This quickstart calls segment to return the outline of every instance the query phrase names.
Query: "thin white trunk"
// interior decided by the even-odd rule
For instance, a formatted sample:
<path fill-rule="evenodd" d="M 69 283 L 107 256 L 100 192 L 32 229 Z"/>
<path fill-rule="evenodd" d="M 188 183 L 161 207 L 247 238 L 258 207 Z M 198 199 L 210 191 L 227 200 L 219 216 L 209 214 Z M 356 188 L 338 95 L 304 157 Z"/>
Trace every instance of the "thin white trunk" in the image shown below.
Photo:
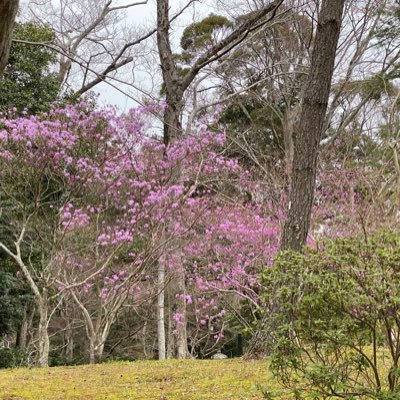
<path fill-rule="evenodd" d="M 89 339 L 89 362 L 91 365 L 95 364 L 96 360 L 95 359 L 95 337 L 91 336 Z"/>
<path fill-rule="evenodd" d="M 50 342 L 48 332 L 48 308 L 46 295 L 44 295 L 42 300 L 39 304 L 39 309 L 38 307 L 39 315 L 38 343 L 38 365 L 41 367 L 48 367 L 49 352 Z"/>
<path fill-rule="evenodd" d="M 104 342 L 102 342 L 102 338 L 95 334 L 89 337 L 89 361 L 91 365 L 101 362 L 102 357 L 104 348 Z"/>
<path fill-rule="evenodd" d="M 176 307 L 177 311 L 181 316 L 181 323 L 177 325 L 176 329 L 177 331 L 176 343 L 177 359 L 187 359 L 189 354 L 187 344 L 187 334 L 186 301 L 184 296 L 181 298 L 175 298 L 177 302 Z M 177 285 L 178 293 L 182 295 L 186 295 L 185 275 L 185 271 L 181 263 L 177 276 Z"/>
<path fill-rule="evenodd" d="M 168 320 L 168 330 L 167 328 L 168 336 L 167 355 L 167 359 L 171 359 L 174 358 L 174 337 L 172 333 L 173 329 L 173 325 L 171 311 L 170 307 L 171 303 L 171 300 L 169 295 L 169 302 L 168 300 L 169 305 Z"/>
<path fill-rule="evenodd" d="M 74 340 L 73 333 L 72 329 L 68 328 L 65 336 L 66 344 L 65 355 L 66 359 L 68 362 L 72 362 L 74 354 Z"/>
<path fill-rule="evenodd" d="M 166 348 L 165 325 L 165 266 L 164 262 L 160 262 L 158 266 L 158 286 L 159 290 L 157 298 L 157 327 L 158 349 L 158 359 L 162 360 L 166 359 Z"/>

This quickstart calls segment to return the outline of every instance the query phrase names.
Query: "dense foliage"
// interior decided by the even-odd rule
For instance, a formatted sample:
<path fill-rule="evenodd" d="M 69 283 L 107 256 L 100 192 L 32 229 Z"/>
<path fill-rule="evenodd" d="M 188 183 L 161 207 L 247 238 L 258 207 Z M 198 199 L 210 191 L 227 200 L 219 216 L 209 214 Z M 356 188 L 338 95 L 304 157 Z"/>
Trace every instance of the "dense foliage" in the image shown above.
<path fill-rule="evenodd" d="M 338 239 L 324 243 L 319 249 L 308 249 L 304 255 L 291 252 L 282 253 L 276 260 L 273 267 L 263 273 L 263 282 L 267 300 L 268 326 L 271 332 L 270 340 L 271 366 L 276 377 L 302 399 L 309 395 L 316 399 L 336 398 L 393 400 L 399 398 L 400 392 L 399 372 L 400 342 L 400 289 L 398 284 L 400 271 L 400 236 L 396 233 L 381 233 L 365 239 Z"/>
<path fill-rule="evenodd" d="M 18 41 L 13 42 L 10 51 L 10 56 L 3 77 L 0 81 L 0 111 L 7 111 L 13 109 L 19 113 L 26 111 L 34 114 L 41 111 L 46 111 L 52 103 L 59 97 L 60 85 L 55 68 L 55 64 L 57 57 L 56 51 L 50 47 L 55 39 L 55 35 L 51 28 L 30 22 L 17 24 L 14 31 L 14 39 Z"/>

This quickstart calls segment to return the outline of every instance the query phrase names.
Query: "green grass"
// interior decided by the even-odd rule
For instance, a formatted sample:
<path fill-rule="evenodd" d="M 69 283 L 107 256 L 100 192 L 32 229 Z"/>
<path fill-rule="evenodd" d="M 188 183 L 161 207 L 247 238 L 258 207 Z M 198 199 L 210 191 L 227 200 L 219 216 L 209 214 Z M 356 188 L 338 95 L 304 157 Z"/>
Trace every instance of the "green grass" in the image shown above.
<path fill-rule="evenodd" d="M 170 400 L 190 400 L 194 399 L 231 400 L 264 399 L 257 385 L 263 385 L 274 386 L 266 362 L 260 361 L 244 361 L 240 359 L 215 361 L 191 360 L 146 361 L 110 363 L 92 366 L 62 367 L 57 367 L 46 369 L 20 369 L 0 370 L 0 399 L 6 400 L 29 399 L 40 400 L 53 399 L 97 399 Z"/>

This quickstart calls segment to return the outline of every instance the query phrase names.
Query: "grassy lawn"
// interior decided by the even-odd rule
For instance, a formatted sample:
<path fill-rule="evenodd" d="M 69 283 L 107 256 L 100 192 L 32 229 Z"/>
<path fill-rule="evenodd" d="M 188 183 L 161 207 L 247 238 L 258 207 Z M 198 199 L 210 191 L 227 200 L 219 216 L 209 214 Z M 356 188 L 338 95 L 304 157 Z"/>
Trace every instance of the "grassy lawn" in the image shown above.
<path fill-rule="evenodd" d="M 240 359 L 234 360 L 208 361 L 192 360 L 182 361 L 170 360 L 161 362 L 155 361 L 147 361 L 112 363 L 90 366 L 68 367 L 58 367 L 46 369 L 24 369 L 0 370 L 0 399 L 6 400 L 29 399 L 41 400 L 52 399 L 94 399 L 173 400 L 190 400 L 194 399 L 231 400 L 264 399 L 261 392 L 256 388 L 256 384 L 271 385 L 271 378 L 266 363 L 262 361 L 255 361 L 247 362 Z"/>

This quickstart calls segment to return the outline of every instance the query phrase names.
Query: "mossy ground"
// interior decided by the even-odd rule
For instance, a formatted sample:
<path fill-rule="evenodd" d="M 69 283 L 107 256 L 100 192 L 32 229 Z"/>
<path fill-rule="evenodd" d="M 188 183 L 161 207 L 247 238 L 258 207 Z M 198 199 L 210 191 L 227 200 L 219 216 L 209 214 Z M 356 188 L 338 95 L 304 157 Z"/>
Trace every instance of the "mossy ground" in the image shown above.
<path fill-rule="evenodd" d="M 178 361 L 174 360 L 162 361 L 148 361 L 108 363 L 94 366 L 62 367 L 57 367 L 46 369 L 16 369 L 0 371 L 0 399 L 7 400 L 32 399 L 36 400 L 59 399 L 110 399 L 117 400 L 121 399 L 144 400 L 231 400 L 264 399 L 263 395 L 256 385 L 274 386 L 266 362 L 260 361 L 247 362 L 239 359 L 215 361 L 193 360 Z"/>

